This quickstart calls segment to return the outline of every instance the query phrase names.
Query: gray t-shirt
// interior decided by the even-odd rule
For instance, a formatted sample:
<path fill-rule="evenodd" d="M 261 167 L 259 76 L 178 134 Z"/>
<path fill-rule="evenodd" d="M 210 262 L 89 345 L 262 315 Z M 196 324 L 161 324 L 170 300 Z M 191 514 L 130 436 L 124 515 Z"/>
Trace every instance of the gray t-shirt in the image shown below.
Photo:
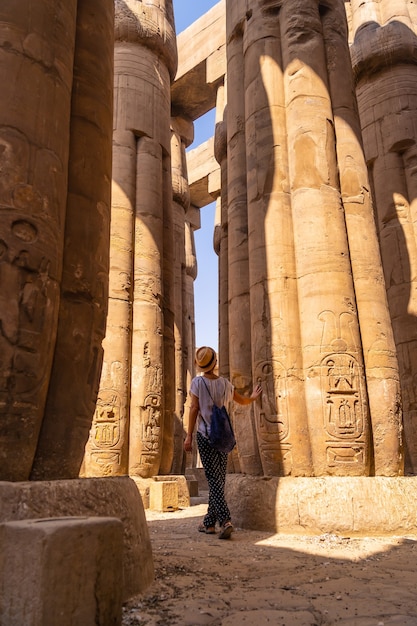
<path fill-rule="evenodd" d="M 198 397 L 200 410 L 197 419 L 197 431 L 207 438 L 210 434 L 211 416 L 213 402 L 220 407 L 224 405 L 229 413 L 230 409 L 230 404 L 233 397 L 234 387 L 226 378 L 221 377 L 214 379 L 210 379 L 199 375 L 192 380 L 190 388 L 190 393 Z"/>

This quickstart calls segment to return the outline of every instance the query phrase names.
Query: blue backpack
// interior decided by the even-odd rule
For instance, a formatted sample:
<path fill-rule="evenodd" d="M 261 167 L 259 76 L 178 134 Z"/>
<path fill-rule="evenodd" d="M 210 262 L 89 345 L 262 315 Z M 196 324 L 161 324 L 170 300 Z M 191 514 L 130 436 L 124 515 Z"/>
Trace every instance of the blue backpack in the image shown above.
<path fill-rule="evenodd" d="M 213 402 L 213 406 L 211 416 L 211 425 L 210 434 L 208 438 L 213 448 L 221 452 L 228 453 L 232 451 L 236 444 L 236 441 L 229 415 L 224 405 L 219 407 L 215 404 L 208 387 L 203 378 L 202 379 L 209 395 Z M 207 434 L 207 425 L 204 419 Z"/>

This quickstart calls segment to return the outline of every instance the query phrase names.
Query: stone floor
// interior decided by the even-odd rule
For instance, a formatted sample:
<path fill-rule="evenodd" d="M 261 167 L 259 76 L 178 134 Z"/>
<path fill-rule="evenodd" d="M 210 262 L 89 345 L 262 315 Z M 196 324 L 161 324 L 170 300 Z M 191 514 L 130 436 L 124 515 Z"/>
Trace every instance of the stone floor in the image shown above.
<path fill-rule="evenodd" d="M 123 626 L 200 626 L 329 626 L 334 624 L 346 626 L 417 626 L 417 536 L 397 537 L 346 537 L 329 534 L 317 536 L 278 535 L 270 533 L 237 529 L 230 540 L 222 541 L 216 536 L 205 535 L 196 531 L 206 509 L 204 498 L 194 499 L 192 507 L 171 513 L 146 512 L 154 554 L 156 577 L 154 584 L 142 595 L 133 599 L 123 608 Z"/>

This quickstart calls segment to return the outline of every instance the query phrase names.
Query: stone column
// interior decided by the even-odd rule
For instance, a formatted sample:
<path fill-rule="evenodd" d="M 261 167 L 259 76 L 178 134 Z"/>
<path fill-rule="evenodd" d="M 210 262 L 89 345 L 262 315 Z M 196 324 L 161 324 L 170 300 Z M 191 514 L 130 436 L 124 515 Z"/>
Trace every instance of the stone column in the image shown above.
<path fill-rule="evenodd" d="M 163 286 L 162 266 L 163 254 L 163 187 L 162 150 L 158 142 L 144 137 L 138 141 L 137 161 L 136 198 L 136 215 L 141 217 L 136 220 L 135 231 L 134 287 L 131 386 L 131 411 L 129 457 L 129 474 L 135 476 L 150 477 L 158 474 L 162 456 L 163 414 L 163 375 L 164 375 L 162 290 Z"/>
<path fill-rule="evenodd" d="M 171 474 L 174 458 L 175 408 L 176 395 L 175 390 L 176 377 L 175 370 L 175 347 L 174 330 L 175 326 L 174 299 L 174 222 L 172 196 L 172 182 L 171 161 L 169 157 L 165 156 L 163 164 L 164 196 L 163 195 L 164 237 L 163 242 L 164 246 L 163 265 L 163 318 L 164 324 L 163 328 L 164 346 L 164 414 L 163 445 L 160 469 L 160 474 Z"/>
<path fill-rule="evenodd" d="M 246 393 L 251 390 L 253 379 L 251 357 L 251 319 L 249 289 L 248 224 L 247 205 L 246 172 L 245 105 L 243 38 L 243 31 L 240 23 L 235 14 L 239 7 L 233 3 L 228 3 L 226 8 L 227 14 L 227 72 L 228 76 L 227 115 L 227 211 L 228 253 L 228 302 L 229 356 L 230 380 L 240 393 Z M 259 474 L 260 468 L 256 438 L 252 425 L 251 410 L 236 404 L 233 408 L 232 416 L 238 444 L 238 455 L 235 459 L 235 471 Z"/>
<path fill-rule="evenodd" d="M 365 154 L 370 172 L 389 307 L 397 350 L 402 394 L 405 450 L 405 472 L 415 474 L 417 470 L 417 276 L 416 201 L 415 167 L 417 127 L 417 14 L 415 6 L 405 0 L 375 2 L 351 0 L 352 20 L 351 53 L 356 85 L 356 92 L 362 128 Z"/>
<path fill-rule="evenodd" d="M 0 347 L 1 479 L 22 481 L 29 478 L 36 450 L 35 468 L 31 477 L 73 477 L 78 471 L 97 389 L 107 296 L 108 189 L 111 172 L 108 141 L 111 121 L 111 100 L 112 2 L 94 3 L 87 16 L 84 1 L 53 2 L 24 0 L 18 4 L 7 3 L 0 8 L 0 30 L 4 44 L 0 51 L 0 75 L 2 86 L 0 117 L 1 170 L 0 197 L 1 210 L 0 267 L 2 289 Z M 100 27 L 89 30 L 90 18 Z M 49 394 L 45 421 L 43 425 L 48 388 Z M 96 140 L 100 148 L 94 150 Z"/>
<path fill-rule="evenodd" d="M 189 419 L 190 399 L 189 392 L 192 378 L 195 376 L 195 364 L 194 360 L 196 347 L 195 342 L 195 324 L 194 301 L 194 282 L 197 276 L 197 262 L 194 237 L 195 216 L 199 214 L 199 209 L 190 206 L 186 214 L 185 229 L 185 268 L 184 291 L 184 334 L 185 356 L 185 383 L 186 395 L 184 407 L 184 429 L 188 430 Z M 188 467 L 196 467 L 197 454 L 196 445 L 193 445 L 193 457 L 186 461 Z"/>
<path fill-rule="evenodd" d="M 304 387 L 294 242 L 288 167 L 288 154 L 285 101 L 280 32 L 275 13 L 254 10 L 246 23 L 245 46 L 246 122 L 246 138 L 249 233 L 251 314 L 252 326 L 252 354 L 255 376 L 264 386 L 261 402 L 254 404 L 258 417 L 258 437 L 264 474 L 272 475 L 312 475 L 312 464 Z"/>
<path fill-rule="evenodd" d="M 227 201 L 227 84 L 226 80 L 224 84 L 220 85 L 217 92 L 214 144 L 214 155 L 220 166 L 221 174 L 221 194 L 217 200 L 216 209 L 214 235 L 214 249 L 219 258 L 219 324 L 218 353 L 219 375 L 230 377 L 229 358 L 228 286 L 228 248 Z"/>
<path fill-rule="evenodd" d="M 43 417 L 56 339 L 66 211 L 73 65 L 75 46 L 77 2 L 40 2 L 28 0 L 21 3 L 7 3 L 0 7 L 1 41 L 9 43 L 0 47 L 0 76 L 2 87 L 0 110 L 0 205 L 1 236 L 0 240 L 1 312 L 0 350 L 1 480 L 25 481 L 29 478 Z M 55 123 L 49 123 L 53 111 Z M 36 99 L 36 109 L 29 105 Z"/>
<path fill-rule="evenodd" d="M 163 264 L 168 253 L 168 264 L 172 262 L 166 241 L 165 231 L 170 228 L 171 197 L 170 146 L 170 84 L 176 72 L 176 44 L 171 0 L 159 2 L 158 6 L 137 0 L 116 0 L 114 155 L 113 209 L 116 222 L 113 226 L 111 251 L 113 296 L 108 317 L 108 330 L 100 395 L 86 459 L 86 470 L 94 475 L 128 473 L 134 476 L 150 477 L 159 473 L 163 454 L 164 418 L 164 375 L 170 376 L 166 370 L 166 359 L 174 360 L 167 349 L 166 317 L 164 307 L 167 290 Z M 90 455 L 90 469 L 87 468 L 87 456 Z"/>
<path fill-rule="evenodd" d="M 130 375 L 132 335 L 133 249 L 133 238 L 135 218 L 136 184 L 136 138 L 133 132 L 126 130 L 119 130 L 119 116 L 115 114 L 113 138 L 112 206 L 109 287 L 109 299 L 106 335 L 103 343 L 104 359 L 97 404 L 89 439 L 86 448 L 82 474 L 88 476 L 114 476 L 128 474 L 128 445 L 130 402 Z"/>
<path fill-rule="evenodd" d="M 185 215 L 190 203 L 190 197 L 187 174 L 185 148 L 192 142 L 193 134 L 193 123 L 184 119 L 178 117 L 172 118 L 171 155 L 173 201 L 174 249 L 174 310 L 175 374 L 175 402 L 174 425 L 174 457 L 172 471 L 175 475 L 182 472 L 184 455 L 183 448 L 184 433 L 183 420 L 183 408 L 187 393 L 186 382 L 185 351 L 186 343 L 184 319 L 185 306 L 184 297 L 185 293 L 184 284 L 186 274 L 185 247 Z"/>
<path fill-rule="evenodd" d="M 370 445 L 370 421 L 361 341 L 345 220 L 339 186 L 335 135 L 321 15 L 317 1 L 286 0 L 280 14 L 289 151 L 289 178 L 291 193 L 303 357 L 305 377 L 305 386 L 314 475 L 367 475 L 371 468 Z M 299 42 L 301 32 L 304 36 L 302 47 Z"/>
<path fill-rule="evenodd" d="M 348 32 L 343 3 L 337 2 L 322 18 L 326 57 L 333 60 L 328 65 L 329 84 L 335 127 L 337 157 L 339 166 L 340 183 L 348 236 L 351 261 L 360 326 L 373 437 L 373 470 L 376 475 L 393 476 L 403 473 L 403 453 L 401 445 L 402 416 L 397 358 L 387 300 L 379 248 L 371 200 L 369 180 L 361 140 L 361 132 L 354 91 L 350 54 L 347 46 Z"/>
<path fill-rule="evenodd" d="M 112 159 L 111 140 L 113 113 L 113 39 L 114 5 L 111 0 L 78 0 L 76 41 L 72 98 L 68 193 L 59 321 L 53 366 L 43 424 L 31 477 L 35 479 L 58 479 L 78 477 L 95 408 L 103 358 L 102 342 L 105 334 L 108 296 L 110 201 Z"/>

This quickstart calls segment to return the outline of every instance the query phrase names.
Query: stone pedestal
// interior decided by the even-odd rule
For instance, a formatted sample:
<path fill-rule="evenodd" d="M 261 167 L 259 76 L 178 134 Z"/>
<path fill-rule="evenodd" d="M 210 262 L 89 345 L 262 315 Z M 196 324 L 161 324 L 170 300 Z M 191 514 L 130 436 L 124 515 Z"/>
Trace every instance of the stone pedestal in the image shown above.
<path fill-rule="evenodd" d="M 162 475 L 154 477 L 154 481 L 168 481 L 177 483 L 178 497 L 178 503 L 181 508 L 184 508 L 190 506 L 190 496 L 187 485 L 187 480 L 185 476 L 181 475 Z"/>
<path fill-rule="evenodd" d="M 120 520 L 114 518 L 82 517 L 84 518 L 69 517 L 50 519 L 38 519 L 5 523 L 0 526 L 0 623 L 10 626 L 44 626 L 49 623 L 64 626 L 77 626 L 91 624 L 99 626 L 121 625 L 123 591 L 120 584 L 122 572 L 123 542 L 123 526 Z"/>
<path fill-rule="evenodd" d="M 168 512 L 178 510 L 178 485 L 173 481 L 155 481 L 150 483 L 150 500 L 149 509 L 162 512 Z"/>
<path fill-rule="evenodd" d="M 0 482 L 0 500 L 2 504 L 0 511 L 0 523 L 38 518 L 49 518 L 73 516 L 87 516 L 114 517 L 120 519 L 123 525 L 123 571 L 119 582 L 124 601 L 146 589 L 154 581 L 154 568 L 151 544 L 142 501 L 134 481 L 126 477 L 118 478 L 101 478 L 58 481 L 26 482 L 18 483 Z"/>
<path fill-rule="evenodd" d="M 176 484 L 177 500 L 177 507 L 185 508 L 190 506 L 190 495 L 187 483 L 187 478 L 182 475 L 160 475 L 149 479 L 145 479 L 138 477 L 133 477 L 132 480 L 134 481 L 142 499 L 143 505 L 145 509 L 154 507 L 151 503 L 151 490 L 155 482 L 172 482 Z M 157 487 L 154 490 L 154 495 L 158 493 L 162 493 L 162 491 L 157 491 L 161 488 Z M 158 508 L 155 510 L 163 510 Z"/>
<path fill-rule="evenodd" d="M 287 533 L 320 534 L 329 533 L 350 536 L 357 535 L 392 534 L 403 535 L 417 533 L 417 478 L 407 477 L 347 477 L 297 478 L 288 477 L 278 478 L 254 477 L 231 474 L 226 478 L 226 495 L 234 524 L 243 528 Z"/>

